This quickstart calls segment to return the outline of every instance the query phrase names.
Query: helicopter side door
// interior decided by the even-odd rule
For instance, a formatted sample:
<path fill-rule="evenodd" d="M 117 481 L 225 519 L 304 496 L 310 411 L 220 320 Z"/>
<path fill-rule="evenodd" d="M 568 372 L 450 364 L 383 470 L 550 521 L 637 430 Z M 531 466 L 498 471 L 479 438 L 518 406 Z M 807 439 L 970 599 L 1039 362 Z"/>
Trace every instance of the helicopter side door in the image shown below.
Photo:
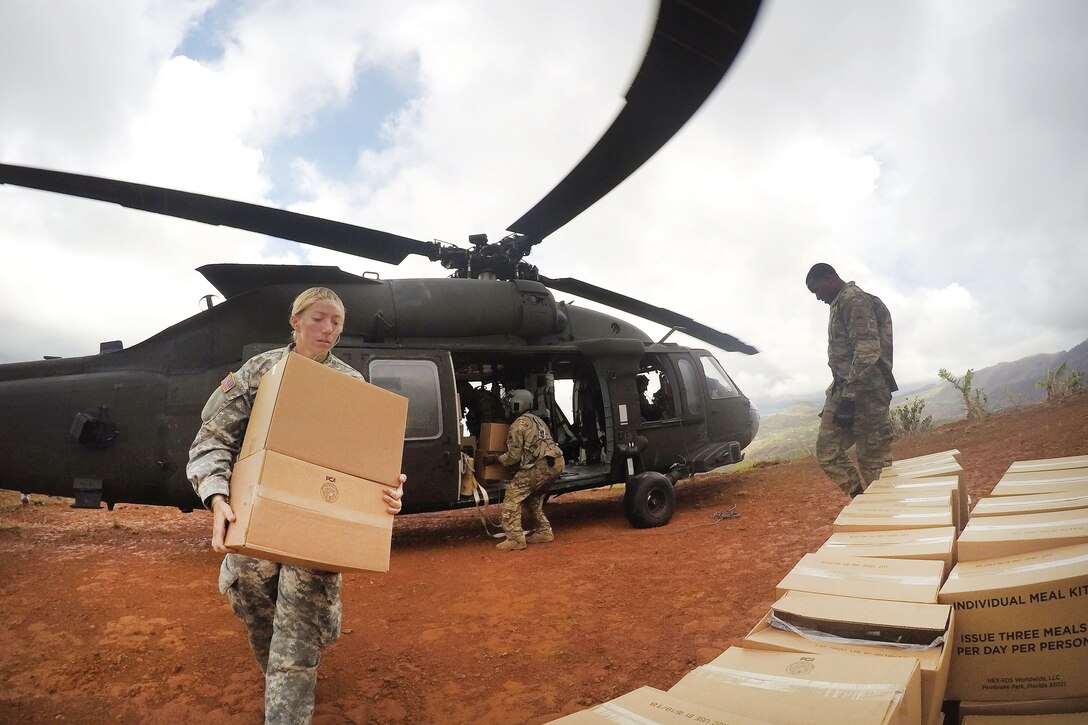
<path fill-rule="evenodd" d="M 648 353 L 641 360 L 639 377 L 646 379 L 646 384 L 639 383 L 641 419 L 638 434 L 647 440 L 642 452 L 643 463 L 647 469 L 664 472 L 682 457 L 685 450 L 685 424 L 678 373 L 669 357 L 664 354 Z"/>
<path fill-rule="evenodd" d="M 444 509 L 457 500 L 460 480 L 460 428 L 452 361 L 448 351 L 399 349 L 368 354 L 361 368 L 365 378 L 373 384 L 409 399 L 402 468 L 407 477 L 403 501 L 405 513 Z"/>

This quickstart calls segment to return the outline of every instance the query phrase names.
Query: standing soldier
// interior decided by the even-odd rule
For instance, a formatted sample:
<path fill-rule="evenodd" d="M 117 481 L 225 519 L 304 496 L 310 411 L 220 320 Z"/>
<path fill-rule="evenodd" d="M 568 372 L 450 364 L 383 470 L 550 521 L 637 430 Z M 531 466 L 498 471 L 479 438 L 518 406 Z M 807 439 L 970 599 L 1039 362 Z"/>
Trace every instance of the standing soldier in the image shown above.
<path fill-rule="evenodd" d="M 562 451 L 554 441 L 545 422 L 530 411 L 533 401 L 532 392 L 522 389 L 510 391 L 505 401 L 509 415 L 514 417 L 507 438 L 507 451 L 498 455 L 488 455 L 484 460 L 485 464 L 501 463 L 505 466 L 521 465 L 506 488 L 501 514 L 501 523 L 507 539 L 496 546 L 500 550 L 523 550 L 530 544 L 551 542 L 555 538 L 550 524 L 543 512 L 543 500 L 550 487 L 563 471 L 565 464 Z M 522 527 L 522 504 L 528 510 L 534 521 L 534 531 L 527 536 Z"/>
<path fill-rule="evenodd" d="M 807 288 L 821 301 L 830 305 L 828 332 L 828 363 L 833 375 L 833 382 L 827 390 L 816 446 L 817 457 L 823 470 L 844 492 L 853 497 L 859 494 L 874 480 L 878 478 L 883 467 L 890 464 L 892 431 L 889 408 L 892 392 L 898 389 L 892 373 L 892 323 L 890 313 L 880 299 L 863 291 L 852 282 L 844 282 L 830 264 L 818 263 L 811 268 L 806 278 Z M 857 448 L 857 469 L 846 452 L 854 444 Z"/>

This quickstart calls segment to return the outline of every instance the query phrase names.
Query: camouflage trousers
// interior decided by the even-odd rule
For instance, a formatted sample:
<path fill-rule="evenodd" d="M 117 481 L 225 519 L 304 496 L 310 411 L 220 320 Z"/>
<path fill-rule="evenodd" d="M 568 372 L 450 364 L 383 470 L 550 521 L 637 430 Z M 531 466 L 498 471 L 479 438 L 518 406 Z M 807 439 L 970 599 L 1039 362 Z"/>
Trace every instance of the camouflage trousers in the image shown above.
<path fill-rule="evenodd" d="M 342 615 L 341 593 L 342 577 L 338 573 L 322 572 L 231 553 L 223 559 L 218 587 L 227 597 L 236 616 L 245 624 L 253 653 L 265 677 L 265 723 L 301 725 L 312 721 L 317 673 L 322 649 L 336 640 L 340 634 Z"/>
<path fill-rule="evenodd" d="M 848 495 L 859 493 L 880 476 L 881 469 L 891 463 L 892 428 L 889 413 L 891 393 L 885 388 L 857 393 L 855 397 L 856 413 L 852 427 L 840 427 L 834 423 L 835 411 L 841 400 L 841 392 L 837 390 L 829 393 L 821 413 L 821 420 L 816 445 L 816 454 L 822 469 L 834 483 Z M 856 446 L 857 468 L 847 452 L 852 446 Z"/>
<path fill-rule="evenodd" d="M 504 496 L 501 511 L 501 524 L 508 540 L 525 542 L 525 533 L 522 526 L 522 506 L 526 509 L 533 521 L 533 529 L 539 533 L 552 533 L 551 525 L 543 512 L 543 501 L 552 483 L 557 479 L 564 469 L 565 464 L 562 458 L 556 458 L 554 465 L 548 466 L 545 461 L 541 461 L 531 468 L 517 470 L 507 487 Z"/>

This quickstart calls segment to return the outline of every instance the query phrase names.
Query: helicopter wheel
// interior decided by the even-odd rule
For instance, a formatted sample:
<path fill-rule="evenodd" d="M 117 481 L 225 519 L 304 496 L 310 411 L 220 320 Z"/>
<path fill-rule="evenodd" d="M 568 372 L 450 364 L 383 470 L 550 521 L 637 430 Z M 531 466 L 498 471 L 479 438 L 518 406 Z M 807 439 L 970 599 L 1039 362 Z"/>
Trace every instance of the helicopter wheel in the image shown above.
<path fill-rule="evenodd" d="M 670 521 L 675 509 L 675 493 L 672 482 L 664 474 L 648 471 L 636 475 L 627 482 L 624 499 L 625 514 L 634 528 L 647 528 L 663 526 Z"/>

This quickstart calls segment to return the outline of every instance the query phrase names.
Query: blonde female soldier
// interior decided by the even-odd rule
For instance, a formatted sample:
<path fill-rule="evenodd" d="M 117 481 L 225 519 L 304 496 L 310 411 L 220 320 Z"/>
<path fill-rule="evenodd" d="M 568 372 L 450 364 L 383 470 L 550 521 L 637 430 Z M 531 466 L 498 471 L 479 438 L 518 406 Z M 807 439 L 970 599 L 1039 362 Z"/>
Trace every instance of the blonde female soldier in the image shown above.
<path fill-rule="evenodd" d="M 203 423 L 191 447 L 187 475 L 203 504 L 213 512 L 212 548 L 225 555 L 219 577 L 219 586 L 246 627 L 255 658 L 265 676 L 265 723 L 309 723 L 312 718 L 317 669 L 323 648 L 340 637 L 342 575 L 273 562 L 229 552 L 224 543 L 226 528 L 236 519 L 229 502 L 229 482 L 233 465 L 241 446 L 260 378 L 291 350 L 360 380 L 362 375 L 330 353 L 343 329 L 345 308 L 338 296 L 327 288 L 315 287 L 302 292 L 292 304 L 290 319 L 293 341 L 290 345 L 254 356 L 224 380 L 208 401 L 202 414 Z M 391 514 L 400 512 L 404 475 L 397 489 L 386 487 L 382 496 Z"/>

